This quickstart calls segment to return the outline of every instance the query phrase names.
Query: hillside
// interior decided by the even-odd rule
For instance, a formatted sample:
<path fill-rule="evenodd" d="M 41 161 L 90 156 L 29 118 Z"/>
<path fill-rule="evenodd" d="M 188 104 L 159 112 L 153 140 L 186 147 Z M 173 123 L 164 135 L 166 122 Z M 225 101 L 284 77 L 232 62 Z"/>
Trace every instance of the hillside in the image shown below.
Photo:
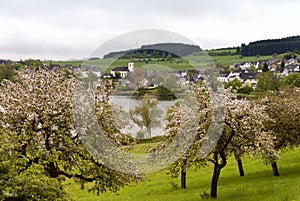
<path fill-rule="evenodd" d="M 69 64 L 76 66 L 85 65 L 96 65 L 104 72 L 116 66 L 126 66 L 130 60 L 135 62 L 136 68 L 146 64 L 154 64 L 165 65 L 178 70 L 185 70 L 188 68 L 186 63 L 175 63 L 179 56 L 183 57 L 189 54 L 188 58 L 192 60 L 200 60 L 202 54 L 194 53 L 197 52 L 202 51 L 199 46 L 176 43 L 160 43 L 162 44 L 142 45 L 140 48 L 115 52 L 111 52 L 105 55 L 103 59 L 96 58 L 86 61 L 54 61 L 53 64 L 58 64 L 62 66 Z M 205 50 L 208 55 L 213 59 L 217 66 L 229 66 L 235 63 L 252 62 L 272 59 L 275 52 L 279 58 L 284 58 L 284 53 L 291 52 L 295 52 L 299 53 L 300 49 L 300 36 L 293 36 L 280 39 L 274 39 L 262 40 L 251 42 L 247 45 L 243 44 L 242 47 L 228 47 L 216 49 Z M 112 63 L 111 67 L 107 70 L 107 64 Z"/>
<path fill-rule="evenodd" d="M 180 43 L 161 43 L 157 44 L 147 45 L 142 45 L 140 48 L 136 49 L 127 50 L 123 51 L 111 52 L 103 56 L 104 59 L 111 58 L 117 58 L 121 56 L 122 59 L 135 58 L 164 58 L 169 57 L 176 58 L 181 57 L 197 52 L 201 51 L 200 47 L 195 45 L 184 44 Z"/>

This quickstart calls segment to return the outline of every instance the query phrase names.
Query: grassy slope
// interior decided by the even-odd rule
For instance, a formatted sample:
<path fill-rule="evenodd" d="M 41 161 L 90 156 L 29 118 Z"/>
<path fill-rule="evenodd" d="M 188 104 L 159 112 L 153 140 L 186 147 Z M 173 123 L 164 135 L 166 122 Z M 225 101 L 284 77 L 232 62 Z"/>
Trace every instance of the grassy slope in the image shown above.
<path fill-rule="evenodd" d="M 271 200 L 276 201 L 287 200 L 300 200 L 300 149 L 283 154 L 281 159 L 278 164 L 281 177 L 273 177 L 270 165 L 267 166 L 263 164 L 262 160 L 244 158 L 245 177 L 239 177 L 235 161 L 231 157 L 227 166 L 222 171 L 219 183 L 218 194 L 218 200 L 230 200 L 234 201 L 247 200 L 251 201 L 254 200 L 267 201 Z M 75 200 L 109 200 L 136 201 L 145 200 L 152 201 L 163 200 L 165 201 L 170 200 L 187 201 L 200 200 L 200 195 L 204 192 L 209 192 L 212 172 L 212 167 L 208 166 L 197 171 L 189 171 L 187 175 L 187 190 L 175 189 L 174 185 L 180 185 L 179 178 L 173 179 L 163 171 L 158 172 L 147 175 L 145 181 L 137 184 L 131 184 L 123 189 L 116 193 L 108 192 L 97 197 L 96 195 L 87 193 L 87 190 L 81 190 L 77 184 L 73 183 L 67 188 Z"/>
<path fill-rule="evenodd" d="M 51 63 L 56 64 L 58 64 L 62 66 L 63 66 L 67 64 L 71 64 L 75 66 L 84 65 L 94 65 L 98 66 L 101 71 L 109 71 L 113 68 L 117 66 L 127 66 L 127 63 L 131 60 L 119 59 L 121 60 L 105 59 L 99 59 L 101 60 L 83 61 L 56 61 Z M 174 58 L 171 64 L 169 61 L 159 61 L 159 63 L 156 59 L 152 59 L 152 61 L 146 64 L 145 62 L 139 62 L 138 60 L 134 60 L 135 66 L 136 67 L 140 67 L 142 66 L 150 70 L 158 70 L 162 69 L 163 70 L 167 68 L 171 68 L 175 70 L 180 70 L 191 69 L 188 64 L 187 62 L 177 64 L 175 59 Z"/>
<path fill-rule="evenodd" d="M 267 60 L 273 59 L 272 58 L 272 56 L 258 56 L 260 57 L 252 56 L 242 57 L 239 55 L 230 55 L 226 56 L 212 56 L 213 59 L 215 63 L 217 63 L 222 64 L 227 66 L 236 63 L 248 62 L 252 61 Z"/>
<path fill-rule="evenodd" d="M 181 63 L 176 62 L 177 59 L 173 59 L 172 62 L 168 61 L 157 61 L 157 59 L 152 59 L 149 63 L 141 62 L 137 61 L 139 60 L 134 60 L 136 68 L 142 66 L 150 70 L 157 70 L 169 68 L 176 70 L 182 70 L 193 69 L 188 63 L 192 64 L 196 68 L 201 68 L 205 67 L 205 61 L 210 57 L 204 56 L 188 56 L 189 63 L 185 62 Z M 127 66 L 128 60 L 100 59 L 101 60 L 81 61 L 56 61 L 51 63 L 63 66 L 67 64 L 71 64 L 76 66 L 83 65 L 95 65 L 99 67 L 103 71 L 109 71 L 113 68 L 117 66 Z M 258 57 L 254 56 L 246 57 L 242 57 L 239 55 L 228 55 L 226 56 L 211 56 L 211 59 L 217 64 L 221 64 L 227 66 L 232 65 L 230 64 L 245 62 L 263 60 L 268 60 L 272 58 L 272 56 L 260 56 Z"/>

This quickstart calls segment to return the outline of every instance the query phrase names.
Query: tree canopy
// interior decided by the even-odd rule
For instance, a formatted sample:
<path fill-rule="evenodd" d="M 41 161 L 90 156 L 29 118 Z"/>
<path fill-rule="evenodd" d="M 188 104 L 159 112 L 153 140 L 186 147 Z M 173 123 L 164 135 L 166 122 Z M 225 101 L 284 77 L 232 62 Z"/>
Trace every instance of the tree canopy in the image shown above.
<path fill-rule="evenodd" d="M 283 81 L 285 85 L 291 86 L 300 87 L 300 73 L 291 73 L 285 77 Z"/>
<path fill-rule="evenodd" d="M 5 139 L 9 136 L 6 146 L 13 157 L 3 160 L 1 169 L 7 170 L 4 164 L 8 164 L 13 167 L 10 174 L 14 180 L 30 174 L 33 178 L 37 176 L 44 180 L 46 185 L 53 185 L 56 193 L 61 193 L 63 178 L 74 178 L 76 182 L 84 183 L 92 181 L 93 185 L 91 189 L 99 193 L 109 190 L 115 191 L 126 184 L 131 181 L 136 181 L 140 178 L 139 175 L 127 174 L 110 169 L 103 165 L 100 161 L 95 159 L 86 149 L 81 142 L 79 137 L 74 128 L 72 108 L 72 92 L 75 82 L 73 73 L 67 70 L 56 69 L 51 71 L 41 70 L 31 73 L 22 71 L 18 73 L 13 82 L 7 80 L 3 81 L 0 87 L 0 99 L 1 111 L 0 115 L 1 127 L 1 139 Z M 16 184 L 14 189 L 8 190 L 8 188 L 2 189 L 2 193 L 12 193 L 17 192 L 18 184 Z M 24 180 L 20 181 L 27 185 L 36 185 L 35 181 Z M 113 121 L 111 116 L 106 116 L 107 120 L 105 125 Z M 110 130 L 106 129 L 106 134 L 111 136 L 115 134 Z M 26 192 L 18 191 L 18 196 L 25 196 Z M 1 152 L 1 158 L 5 157 L 5 152 Z M 120 138 L 111 137 L 117 142 Z M 108 95 L 100 94 L 103 98 Z M 105 102 L 109 99 L 101 99 Z"/>
<path fill-rule="evenodd" d="M 256 91 L 261 92 L 267 91 L 270 90 L 275 91 L 279 91 L 279 89 L 282 85 L 282 82 L 281 77 L 276 74 L 276 73 L 268 71 L 269 72 L 265 72 L 258 75 L 257 78 L 258 79 Z"/>
<path fill-rule="evenodd" d="M 196 116 L 189 110 L 178 103 L 174 107 L 170 109 L 168 116 L 167 135 L 164 141 L 150 151 L 158 152 L 158 150 L 162 150 L 173 143 L 184 144 L 183 140 L 191 143 L 188 148 L 170 167 L 170 171 L 174 177 L 181 174 L 182 188 L 185 188 L 185 176 L 187 170 L 194 167 L 198 168 L 210 162 L 214 164 L 214 171 L 211 186 L 211 197 L 217 198 L 217 186 L 221 170 L 226 166 L 229 155 L 234 154 L 238 156 L 245 152 L 251 155 L 259 155 L 266 159 L 277 159 L 278 155 L 274 147 L 273 137 L 269 131 L 264 126 L 266 122 L 271 120 L 265 112 L 265 108 L 260 105 L 245 101 L 238 100 L 236 96 L 228 90 L 226 94 L 226 113 L 223 132 L 220 136 L 216 135 L 216 126 L 210 127 L 216 119 L 216 115 L 221 115 L 220 111 L 216 113 L 213 109 L 213 103 L 210 102 L 210 92 L 204 87 L 197 85 L 193 87 L 193 93 L 196 97 L 197 102 L 195 106 L 197 110 Z M 198 119 L 196 125 L 186 124 L 192 116 Z M 180 145 L 171 150 L 176 153 L 176 148 L 180 150 Z M 185 116 L 186 111 L 189 116 L 188 121 Z"/>
<path fill-rule="evenodd" d="M 291 149 L 299 145 L 300 141 L 299 133 L 300 127 L 300 107 L 299 103 L 300 95 L 298 88 L 283 88 L 280 92 L 269 91 L 263 94 L 261 98 L 257 100 L 257 104 L 262 106 L 266 108 L 267 115 L 273 120 L 266 122 L 265 127 L 271 132 L 274 137 L 275 149 L 277 151 L 281 151 Z M 276 159 L 273 158 L 269 160 L 272 164 L 274 176 L 279 176 L 279 172 L 277 168 Z"/>

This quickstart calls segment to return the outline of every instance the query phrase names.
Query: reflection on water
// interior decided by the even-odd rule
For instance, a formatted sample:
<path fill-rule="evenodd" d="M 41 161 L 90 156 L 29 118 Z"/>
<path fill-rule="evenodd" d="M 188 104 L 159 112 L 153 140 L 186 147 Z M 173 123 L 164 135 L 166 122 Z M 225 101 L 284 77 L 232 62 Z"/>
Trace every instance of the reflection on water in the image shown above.
<path fill-rule="evenodd" d="M 161 118 L 159 119 L 161 122 L 161 126 L 156 128 L 152 128 L 152 137 L 154 136 L 163 135 L 164 133 L 164 128 L 167 122 L 166 121 L 166 114 L 170 106 L 171 107 L 175 102 L 176 101 L 162 100 L 158 100 L 158 104 L 157 106 L 162 112 Z M 140 104 L 140 100 L 135 99 L 130 96 L 112 96 L 110 100 L 110 102 L 117 106 L 121 107 L 125 112 L 127 112 Z M 121 130 L 122 133 L 131 135 L 131 136 L 135 137 L 137 132 L 141 130 L 141 128 L 140 128 L 133 123 L 133 121 L 129 121 L 131 122 Z"/>

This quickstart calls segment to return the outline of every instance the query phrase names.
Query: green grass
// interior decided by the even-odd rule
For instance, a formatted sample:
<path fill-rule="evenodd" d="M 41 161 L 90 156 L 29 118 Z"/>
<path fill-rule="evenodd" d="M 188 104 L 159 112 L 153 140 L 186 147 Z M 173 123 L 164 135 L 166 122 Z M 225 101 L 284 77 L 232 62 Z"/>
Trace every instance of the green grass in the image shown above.
<path fill-rule="evenodd" d="M 243 57 L 240 55 L 229 55 L 225 56 L 211 56 L 213 60 L 216 64 L 220 64 L 228 66 L 235 63 L 249 62 L 254 61 L 264 60 L 268 60 L 272 59 L 272 56 L 251 56 Z"/>
<path fill-rule="evenodd" d="M 132 151 L 131 149 L 131 153 L 136 154 L 146 154 L 148 149 L 149 149 L 157 145 L 157 142 L 155 142 L 151 143 L 139 144 L 134 145 Z"/>
<path fill-rule="evenodd" d="M 157 61 L 157 59 L 153 58 L 147 63 L 143 62 L 139 62 L 138 59 L 134 59 L 135 67 L 143 67 L 149 71 L 154 70 L 170 70 L 170 69 L 178 71 L 183 70 L 188 70 L 201 68 L 205 68 L 210 59 L 217 64 L 228 66 L 235 63 L 239 63 L 246 62 L 262 60 L 268 60 L 272 58 L 272 56 L 258 56 L 260 57 L 253 56 L 243 57 L 239 55 L 213 56 L 209 57 L 206 55 L 193 55 L 185 57 L 186 60 L 181 63 L 177 63 L 175 58 L 170 61 Z M 67 64 L 71 64 L 75 66 L 84 65 L 94 65 L 98 66 L 101 71 L 106 72 L 110 72 L 111 69 L 117 66 L 127 66 L 127 63 L 131 60 L 127 59 L 120 59 L 116 60 L 112 59 L 97 59 L 99 60 L 77 61 L 53 61 L 52 64 L 58 64 L 62 66 Z"/>
<path fill-rule="evenodd" d="M 183 57 L 183 63 L 177 63 L 178 58 L 174 58 L 170 61 L 160 61 L 156 58 L 149 58 L 152 60 L 147 63 L 145 62 L 140 62 L 139 59 L 132 59 L 134 60 L 126 59 L 100 59 L 84 61 L 55 61 L 51 63 L 63 66 L 66 64 L 71 64 L 77 66 L 84 64 L 87 65 L 96 65 L 103 71 L 109 71 L 113 68 L 117 66 L 127 66 L 128 61 L 133 61 L 136 67 L 144 67 L 149 70 L 160 70 L 171 69 L 179 71 L 182 70 L 188 70 L 192 69 L 205 68 L 210 59 L 216 64 L 219 65 L 229 66 L 235 63 L 251 62 L 262 60 L 268 60 L 272 59 L 273 55 L 261 56 L 246 56 L 244 57 L 240 55 L 235 54 L 236 48 L 230 49 L 224 49 L 210 50 L 206 50 L 206 53 L 195 53 L 191 55 Z M 280 54 L 277 58 L 283 58 L 284 54 Z M 222 55 L 225 51 L 228 55 Z"/>
<path fill-rule="evenodd" d="M 63 66 L 66 64 L 71 64 L 77 66 L 84 64 L 87 65 L 96 65 L 103 71 L 109 72 L 112 68 L 118 66 L 127 66 L 128 61 L 133 61 L 136 67 L 144 67 L 149 70 L 163 70 L 167 67 L 169 69 L 178 70 L 176 71 L 185 70 L 195 69 L 201 68 L 205 68 L 210 59 L 218 65 L 222 65 L 227 66 L 234 64 L 234 63 L 251 62 L 262 60 L 268 60 L 272 59 L 273 55 L 261 56 L 245 56 L 245 57 L 236 54 L 236 48 L 220 48 L 222 49 L 205 50 L 205 52 L 195 53 L 184 57 L 182 63 L 177 63 L 178 58 L 174 58 L 170 61 L 160 61 L 156 58 L 138 59 L 139 58 L 131 59 L 99 59 L 83 61 L 55 61 L 51 63 Z M 279 54 L 277 58 L 283 58 L 284 54 Z M 144 61 L 149 60 L 148 63 Z M 144 60 L 143 62 L 138 60 Z"/>
<path fill-rule="evenodd" d="M 126 59 L 117 59 L 119 60 L 111 59 L 96 59 L 98 60 L 78 61 L 52 61 L 52 64 L 57 64 L 61 66 L 63 66 L 67 64 L 71 64 L 75 66 L 86 65 L 94 65 L 98 66 L 100 70 L 110 72 L 111 69 L 118 66 L 127 66 L 128 62 L 132 60 Z M 137 58 L 132 61 L 135 63 L 135 67 L 143 67 L 147 69 L 148 70 L 171 70 L 169 69 L 178 70 L 184 70 L 193 69 L 190 64 L 186 62 L 178 63 L 177 63 L 175 58 L 171 61 L 157 61 L 157 59 L 152 58 L 148 63 L 144 62 L 139 62 Z"/>
<path fill-rule="evenodd" d="M 242 200 L 249 201 L 257 200 L 262 201 L 285 201 L 300 200 L 300 149 L 288 152 L 283 154 L 281 159 L 278 164 L 281 177 L 273 177 L 270 165 L 264 165 L 262 160 L 245 158 L 244 161 L 245 177 L 239 177 L 236 163 L 233 158 L 229 158 L 228 165 L 222 170 L 219 182 L 218 195 L 218 200 L 223 201 L 227 200 L 238 201 Z M 180 182 L 179 178 L 174 179 L 167 175 L 165 170 L 158 172 L 146 175 L 145 181 L 127 186 L 116 193 L 108 192 L 99 196 L 99 197 L 94 194 L 90 194 L 85 190 L 80 190 L 80 186 L 73 183 L 68 187 L 68 191 L 75 200 L 103 200 L 110 201 L 117 200 L 126 201 L 145 200 L 149 201 L 170 200 L 186 201 L 201 200 L 200 195 L 204 192 L 209 192 L 212 173 L 212 167 L 208 166 L 197 171 L 189 171 L 187 174 L 187 189 L 183 190 L 179 188 Z M 139 150 L 143 145 L 138 145 L 134 152 L 141 153 Z"/>
<path fill-rule="evenodd" d="M 188 62 L 184 61 L 181 63 L 177 63 L 176 61 L 177 59 L 175 58 L 169 61 L 158 61 L 158 59 L 156 58 L 151 58 L 151 61 L 148 61 L 148 63 L 144 62 L 140 62 L 139 59 L 135 59 L 131 60 L 135 63 L 135 67 L 142 67 L 150 71 L 156 70 L 158 71 L 173 70 L 177 71 L 182 70 L 186 70 L 193 69 L 193 67 Z M 112 68 L 116 66 L 127 66 L 127 64 L 130 60 L 123 59 L 119 59 L 112 63 L 111 67 L 109 68 Z"/>
<path fill-rule="evenodd" d="M 240 55 L 235 54 L 236 52 L 236 48 L 232 48 L 230 49 L 222 49 L 210 50 L 206 50 L 207 54 L 210 55 L 213 60 L 216 64 L 221 64 L 227 66 L 228 66 L 235 63 L 250 62 L 252 62 L 262 60 L 268 60 L 272 59 L 272 55 L 262 56 L 246 56 L 244 57 Z M 223 56 L 222 54 L 223 52 Z"/>
<path fill-rule="evenodd" d="M 98 66 L 100 70 L 108 72 L 113 68 L 117 66 L 127 66 L 128 62 L 132 60 L 135 64 L 135 67 L 143 67 L 149 70 L 160 70 L 171 69 L 179 71 L 182 70 L 188 70 L 208 67 L 208 63 L 212 61 L 218 65 L 223 65 L 228 66 L 235 63 L 239 63 L 246 62 L 262 60 L 268 60 L 272 59 L 272 55 L 264 56 L 250 56 L 244 57 L 240 55 L 235 54 L 236 50 L 234 47 L 230 49 L 225 49 L 207 50 L 204 52 L 196 53 L 183 57 L 183 59 L 174 58 L 169 61 L 161 61 L 161 59 L 154 58 L 140 59 L 136 58 L 134 59 L 99 59 L 83 61 L 53 61 L 52 64 L 58 64 L 62 66 L 66 64 L 71 64 L 77 66 L 84 64 L 85 65 L 94 65 Z M 175 62 L 178 60 L 182 60 L 184 62 Z M 283 57 L 283 55 L 278 55 L 278 57 Z M 146 59 L 148 61 L 146 64 Z M 140 61 L 143 60 L 143 62 Z"/>

